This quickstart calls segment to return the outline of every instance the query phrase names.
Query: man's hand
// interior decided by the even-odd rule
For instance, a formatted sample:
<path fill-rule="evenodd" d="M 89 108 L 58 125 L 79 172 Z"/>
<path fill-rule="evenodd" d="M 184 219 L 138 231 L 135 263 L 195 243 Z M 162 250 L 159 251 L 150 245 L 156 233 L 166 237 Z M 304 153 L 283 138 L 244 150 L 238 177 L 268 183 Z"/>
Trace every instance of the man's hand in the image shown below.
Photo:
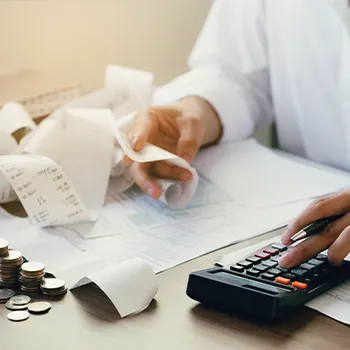
<path fill-rule="evenodd" d="M 320 252 L 328 248 L 328 257 L 329 261 L 335 264 L 340 264 L 350 251 L 350 191 L 346 190 L 337 194 L 321 198 L 315 201 L 293 222 L 289 225 L 283 234 L 281 240 L 283 244 L 287 245 L 291 244 L 290 238 L 309 224 L 318 219 L 340 214 L 345 214 L 343 217 L 328 225 L 321 233 L 309 238 L 297 245 L 281 258 L 280 263 L 281 267 L 293 267 L 310 258 Z"/>
<path fill-rule="evenodd" d="M 128 135 L 134 150 L 138 152 L 142 150 L 146 143 L 150 143 L 155 145 L 181 157 L 191 164 L 195 157 L 200 147 L 218 141 L 221 135 L 221 123 L 216 113 L 210 105 L 204 99 L 197 97 L 188 97 L 180 101 L 171 105 L 163 107 L 152 107 L 141 110 L 134 119 L 133 126 Z M 133 163 L 131 159 L 125 156 L 125 163 L 131 166 L 131 172 L 134 179 L 138 186 L 147 194 L 154 198 L 159 198 L 161 191 L 158 185 L 152 179 L 152 177 L 172 179 L 182 181 L 187 181 L 191 179 L 191 174 L 188 170 L 173 166 L 165 162 L 145 163 Z"/>

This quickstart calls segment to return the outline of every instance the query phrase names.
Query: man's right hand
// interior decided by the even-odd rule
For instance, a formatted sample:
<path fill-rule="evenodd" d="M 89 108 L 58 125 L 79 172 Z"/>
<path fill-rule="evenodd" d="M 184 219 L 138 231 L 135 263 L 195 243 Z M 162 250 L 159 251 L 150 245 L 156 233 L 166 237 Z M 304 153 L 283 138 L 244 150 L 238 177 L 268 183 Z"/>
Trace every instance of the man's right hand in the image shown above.
<path fill-rule="evenodd" d="M 150 107 L 140 111 L 133 121 L 133 126 L 128 135 L 134 150 L 138 152 L 142 150 L 146 143 L 150 143 L 155 145 L 181 157 L 191 164 L 195 157 L 200 147 L 206 145 L 213 143 L 219 140 L 221 136 L 222 128 L 221 123 L 214 109 L 204 99 L 197 97 L 188 97 L 171 105 L 160 107 Z M 134 179 L 138 186 L 147 194 L 154 198 L 159 198 L 161 194 L 161 190 L 157 184 L 152 178 L 164 178 L 182 181 L 187 181 L 191 179 L 191 174 L 188 170 L 171 165 L 165 162 L 143 163 L 133 163 L 131 159 L 125 156 L 125 163 L 131 166 L 131 172 Z"/>

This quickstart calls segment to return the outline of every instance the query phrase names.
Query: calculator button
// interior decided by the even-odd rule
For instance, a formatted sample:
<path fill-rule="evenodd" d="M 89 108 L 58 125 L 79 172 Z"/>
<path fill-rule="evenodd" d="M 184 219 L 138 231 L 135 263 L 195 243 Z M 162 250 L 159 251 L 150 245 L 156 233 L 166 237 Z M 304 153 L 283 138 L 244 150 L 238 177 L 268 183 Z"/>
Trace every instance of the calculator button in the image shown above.
<path fill-rule="evenodd" d="M 316 259 L 312 259 L 308 261 L 308 263 L 317 267 L 318 267 L 322 266 L 325 262 L 321 260 Z"/>
<path fill-rule="evenodd" d="M 293 269 L 292 268 L 291 273 L 297 277 L 301 277 L 305 276 L 308 272 L 307 270 L 300 268 L 295 268 L 297 269 Z"/>
<path fill-rule="evenodd" d="M 305 283 L 300 282 L 298 281 L 294 281 L 292 284 L 293 287 L 300 289 L 306 289 L 308 285 Z"/>
<path fill-rule="evenodd" d="M 325 262 L 329 261 L 328 260 L 328 259 L 327 255 L 323 254 L 320 254 L 316 256 L 316 259 L 321 260 Z"/>
<path fill-rule="evenodd" d="M 275 262 L 269 260 L 267 261 L 263 261 L 262 264 L 269 267 L 269 268 L 273 268 L 277 266 L 278 264 L 279 263 Z"/>
<path fill-rule="evenodd" d="M 270 269 L 266 272 L 269 273 L 275 276 L 281 275 L 282 273 L 279 269 L 274 268 Z"/>
<path fill-rule="evenodd" d="M 271 274 L 267 273 L 263 273 L 261 276 L 261 278 L 266 279 L 271 281 L 275 280 L 275 276 Z"/>
<path fill-rule="evenodd" d="M 290 279 L 288 279 L 280 276 L 278 277 L 277 277 L 275 281 L 278 283 L 286 285 L 290 284 Z"/>
<path fill-rule="evenodd" d="M 240 273 L 244 272 L 244 268 L 242 266 L 234 265 L 229 268 L 233 271 L 240 272 Z"/>
<path fill-rule="evenodd" d="M 253 267 L 255 268 L 253 269 L 259 270 L 257 271 L 263 272 L 267 271 L 269 268 L 268 266 L 262 265 L 258 265 Z"/>
<path fill-rule="evenodd" d="M 271 247 L 272 248 L 267 248 L 262 251 L 269 254 L 272 256 L 278 255 L 279 254 L 279 250 Z"/>
<path fill-rule="evenodd" d="M 246 269 L 248 269 L 252 267 L 253 265 L 253 263 L 245 260 L 241 261 L 236 264 L 243 267 Z"/>
<path fill-rule="evenodd" d="M 253 255 L 255 256 L 262 259 L 262 260 L 266 260 L 270 258 L 271 255 L 267 253 L 263 252 L 260 252 Z"/>
<path fill-rule="evenodd" d="M 300 268 L 304 269 L 310 272 L 314 271 L 317 267 L 313 265 L 306 263 L 304 263 L 300 265 Z"/>
<path fill-rule="evenodd" d="M 255 265 L 260 264 L 262 260 L 260 260 L 262 259 L 254 256 L 252 256 L 245 259 L 250 262 L 251 262 Z"/>
<path fill-rule="evenodd" d="M 261 276 L 260 275 L 260 271 L 253 269 L 248 269 L 250 270 L 246 270 L 246 274 L 257 277 Z"/>
<path fill-rule="evenodd" d="M 282 252 L 287 250 L 287 246 L 282 245 L 284 244 L 278 243 L 274 243 L 273 245 L 272 243 L 272 248 L 278 249 L 281 253 Z"/>
<path fill-rule="evenodd" d="M 293 280 L 297 279 L 297 277 L 291 273 L 286 273 L 282 275 L 282 277 L 292 280 Z"/>
<path fill-rule="evenodd" d="M 286 273 L 290 270 L 288 268 L 284 268 L 280 266 L 277 266 L 277 270 L 278 269 L 284 273 Z"/>
<path fill-rule="evenodd" d="M 314 283 L 320 280 L 322 276 L 321 275 L 317 273 L 314 273 L 310 275 L 304 278 L 303 277 L 303 282 L 308 283 L 306 284 Z"/>
<path fill-rule="evenodd" d="M 270 260 L 278 263 L 280 258 L 279 256 L 273 256 L 275 257 L 271 257 Z"/>

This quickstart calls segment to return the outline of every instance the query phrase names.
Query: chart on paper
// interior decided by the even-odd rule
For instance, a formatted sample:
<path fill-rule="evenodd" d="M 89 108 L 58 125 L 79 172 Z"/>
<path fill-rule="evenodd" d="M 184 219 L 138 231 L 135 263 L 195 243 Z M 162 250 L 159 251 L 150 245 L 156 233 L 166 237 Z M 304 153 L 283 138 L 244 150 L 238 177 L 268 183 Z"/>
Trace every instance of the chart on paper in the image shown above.
<path fill-rule="evenodd" d="M 154 227 L 160 227 L 173 225 L 195 220 L 226 215 L 232 212 L 241 211 L 242 207 L 235 203 L 229 194 L 201 176 L 200 177 L 198 187 L 192 199 L 184 209 L 172 209 L 160 201 L 153 199 L 146 195 L 136 186 L 123 193 L 118 193 L 114 189 L 113 181 L 111 181 L 107 194 L 105 204 L 96 223 L 85 223 L 67 227 L 66 230 L 71 230 L 76 232 L 87 238 L 93 238 L 117 234 L 123 231 L 144 229 Z"/>

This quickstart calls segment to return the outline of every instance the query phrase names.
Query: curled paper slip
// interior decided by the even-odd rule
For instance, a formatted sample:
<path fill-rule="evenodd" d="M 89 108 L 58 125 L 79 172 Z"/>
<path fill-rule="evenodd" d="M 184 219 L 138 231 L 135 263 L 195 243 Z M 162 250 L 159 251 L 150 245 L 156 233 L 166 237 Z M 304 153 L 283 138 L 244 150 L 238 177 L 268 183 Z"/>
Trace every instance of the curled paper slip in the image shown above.
<path fill-rule="evenodd" d="M 151 267 L 142 259 L 137 258 L 129 260 L 99 272 L 94 273 L 80 279 L 76 285 L 72 289 L 85 285 L 91 282 L 95 283 L 106 295 L 114 305 L 118 311 L 121 317 L 123 317 L 140 312 L 147 308 L 158 291 L 158 285 L 156 276 Z"/>
<path fill-rule="evenodd" d="M 185 160 L 158 147 L 147 143 L 141 152 L 135 152 L 132 147 L 124 131 L 132 121 L 132 115 L 124 117 L 127 122 L 126 124 L 123 118 L 118 122 L 115 130 L 117 139 L 120 145 L 127 156 L 134 161 L 141 163 L 145 162 L 166 161 L 169 163 L 179 167 L 184 168 L 190 171 L 192 175 L 192 180 L 184 182 L 159 179 L 155 180 L 160 187 L 162 192 L 162 194 L 159 200 L 166 204 L 170 209 L 177 209 L 184 208 L 191 199 L 198 185 L 199 178 L 196 170 L 188 164 Z"/>
<path fill-rule="evenodd" d="M 3 106 L 3 107 L 0 111 L 0 130 L 10 135 L 11 134 L 20 129 L 25 128 L 32 130 L 36 129 L 36 125 L 30 117 L 27 112 L 22 105 L 15 102 L 9 102 Z"/>

